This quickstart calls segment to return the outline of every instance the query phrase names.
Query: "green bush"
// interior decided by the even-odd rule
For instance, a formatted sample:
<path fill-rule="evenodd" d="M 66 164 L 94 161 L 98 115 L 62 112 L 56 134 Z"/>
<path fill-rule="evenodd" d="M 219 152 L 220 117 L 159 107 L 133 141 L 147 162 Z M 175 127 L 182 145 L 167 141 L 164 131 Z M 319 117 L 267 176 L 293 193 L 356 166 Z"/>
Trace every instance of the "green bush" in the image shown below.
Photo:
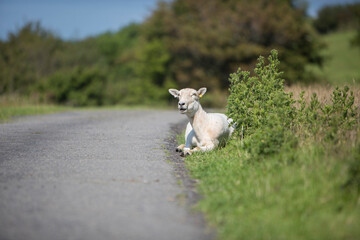
<path fill-rule="evenodd" d="M 250 134 L 260 127 L 268 125 L 270 121 L 275 119 L 273 115 L 277 116 L 286 125 L 290 124 L 290 121 L 294 118 L 295 110 L 293 106 L 294 101 L 289 94 L 284 92 L 284 80 L 280 78 L 279 65 L 278 54 L 276 50 L 272 50 L 268 59 L 270 64 L 265 65 L 264 57 L 259 57 L 254 76 L 250 76 L 250 72 L 238 70 L 237 73 L 231 74 L 229 80 L 231 84 L 229 91 L 230 93 L 228 100 L 227 110 L 228 116 L 234 120 L 238 127 L 244 127 L 246 134 Z M 237 132 L 239 135 L 239 128 L 237 128 Z"/>
<path fill-rule="evenodd" d="M 260 155 L 279 152 L 284 142 L 291 146 L 296 146 L 297 138 L 305 139 L 310 137 L 317 140 L 325 140 L 330 141 L 335 144 L 345 137 L 354 127 L 359 120 L 358 110 L 354 103 L 354 94 L 346 86 L 342 89 L 336 88 L 332 94 L 332 104 L 322 106 L 315 94 L 308 105 L 303 98 L 304 93 L 302 93 L 298 102 L 300 106 L 297 110 L 294 106 L 295 101 L 290 94 L 284 92 L 284 80 L 280 78 L 279 66 L 280 64 L 276 50 L 272 50 L 266 66 L 264 57 L 259 57 L 257 66 L 254 71 L 255 75 L 251 77 L 249 72 L 239 70 L 235 73 L 230 75 L 230 94 L 228 99 L 227 112 L 228 116 L 236 122 L 237 128 L 235 133 L 238 136 L 246 137 L 244 146 L 255 155 Z"/>
<path fill-rule="evenodd" d="M 296 116 L 296 110 L 293 105 L 294 101 L 291 97 L 291 95 L 284 92 L 284 80 L 280 78 L 279 65 L 280 63 L 278 59 L 277 51 L 273 50 L 268 58 L 269 64 L 265 66 L 265 58 L 259 57 L 257 66 L 254 71 L 255 75 L 251 77 L 249 72 L 243 71 L 240 68 L 237 73 L 231 74 L 230 81 L 230 94 L 228 99 L 227 112 L 228 116 L 234 120 L 237 126 L 236 134 L 248 137 L 245 142 L 245 146 L 254 156 L 271 154 L 279 151 L 284 143 L 294 144 L 296 142 L 291 131 L 291 127 Z"/>
<path fill-rule="evenodd" d="M 51 76 L 42 83 L 39 87 L 40 91 L 43 95 L 46 101 L 54 102 L 68 105 L 79 106 L 89 106 L 102 105 L 104 100 L 105 93 L 106 81 L 105 74 L 100 70 L 95 68 L 91 69 L 85 70 L 81 68 L 75 68 L 74 70 L 67 72 L 58 72 Z"/>
<path fill-rule="evenodd" d="M 271 114 L 269 118 L 269 123 L 260 127 L 250 136 L 245 139 L 244 144 L 245 149 L 250 152 L 253 157 L 256 158 L 273 154 L 278 153 L 284 150 L 283 148 L 294 148 L 298 145 L 298 141 L 293 132 L 283 124 L 282 119 L 280 119 L 275 115 Z"/>

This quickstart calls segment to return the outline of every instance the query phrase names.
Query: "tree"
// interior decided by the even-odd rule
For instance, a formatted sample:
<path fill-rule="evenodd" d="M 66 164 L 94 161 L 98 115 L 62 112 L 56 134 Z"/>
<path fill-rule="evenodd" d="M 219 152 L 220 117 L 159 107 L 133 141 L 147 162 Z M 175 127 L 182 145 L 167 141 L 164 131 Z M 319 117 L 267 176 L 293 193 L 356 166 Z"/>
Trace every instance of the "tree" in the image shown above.
<path fill-rule="evenodd" d="M 151 16 L 144 24 L 144 35 L 147 41 L 160 40 L 170 55 L 168 76 L 174 79 L 180 87 L 190 87 L 198 88 L 205 85 L 211 89 L 228 89 L 228 75 L 240 66 L 245 70 L 252 70 L 259 55 L 267 55 L 271 49 L 278 48 L 288 82 L 305 81 L 304 68 L 305 64 L 310 63 L 321 64 L 322 60 L 318 50 L 320 45 L 310 27 L 306 22 L 302 11 L 294 8 L 291 1 L 283 0 L 270 1 L 260 0 L 255 1 L 237 0 L 201 0 L 197 1 L 187 0 L 176 0 L 170 3 L 161 3 Z"/>
<path fill-rule="evenodd" d="M 49 74 L 55 70 L 57 63 L 53 57 L 55 55 L 62 49 L 63 45 L 62 41 L 49 31 L 43 29 L 39 23 L 28 23 L 15 34 L 10 34 L 8 42 L 0 42 L 0 93 L 18 92 L 23 93 L 27 92 L 29 87 L 42 77 Z"/>

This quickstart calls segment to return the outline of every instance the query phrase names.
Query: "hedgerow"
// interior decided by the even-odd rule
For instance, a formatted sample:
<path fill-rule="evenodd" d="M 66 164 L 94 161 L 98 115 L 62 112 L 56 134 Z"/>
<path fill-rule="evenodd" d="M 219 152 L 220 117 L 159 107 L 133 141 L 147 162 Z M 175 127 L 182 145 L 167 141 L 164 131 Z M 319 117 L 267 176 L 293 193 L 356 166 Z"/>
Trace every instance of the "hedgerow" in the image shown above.
<path fill-rule="evenodd" d="M 306 101 L 303 92 L 299 99 L 295 100 L 292 95 L 284 91 L 284 85 L 279 66 L 277 53 L 274 49 L 266 60 L 261 56 L 252 77 L 249 72 L 239 70 L 230 76 L 230 95 L 228 99 L 227 113 L 236 123 L 236 131 L 232 140 L 224 147 L 214 151 L 195 154 L 185 159 L 186 164 L 194 178 L 198 179 L 198 188 L 203 197 L 196 207 L 206 213 L 206 217 L 210 224 L 216 226 L 219 239 L 295 239 L 359 239 L 360 209 L 359 201 L 360 193 L 360 171 L 359 110 L 354 104 L 354 95 L 348 87 L 337 88 L 331 93 L 332 101 L 328 104 L 321 103 L 317 96 L 313 95 L 310 101 Z"/>

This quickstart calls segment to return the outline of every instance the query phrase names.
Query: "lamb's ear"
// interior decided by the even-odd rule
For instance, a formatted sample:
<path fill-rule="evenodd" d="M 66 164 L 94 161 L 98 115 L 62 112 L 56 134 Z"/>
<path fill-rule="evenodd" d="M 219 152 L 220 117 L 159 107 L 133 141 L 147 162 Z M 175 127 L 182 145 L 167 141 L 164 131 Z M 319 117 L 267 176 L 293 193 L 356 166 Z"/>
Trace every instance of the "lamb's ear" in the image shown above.
<path fill-rule="evenodd" d="M 170 89 L 168 90 L 170 94 L 174 96 L 176 98 L 178 98 L 180 96 L 180 92 L 178 90 L 174 89 Z"/>
<path fill-rule="evenodd" d="M 207 89 L 208 88 L 203 87 L 205 88 L 200 88 L 197 92 L 200 98 L 206 93 Z"/>

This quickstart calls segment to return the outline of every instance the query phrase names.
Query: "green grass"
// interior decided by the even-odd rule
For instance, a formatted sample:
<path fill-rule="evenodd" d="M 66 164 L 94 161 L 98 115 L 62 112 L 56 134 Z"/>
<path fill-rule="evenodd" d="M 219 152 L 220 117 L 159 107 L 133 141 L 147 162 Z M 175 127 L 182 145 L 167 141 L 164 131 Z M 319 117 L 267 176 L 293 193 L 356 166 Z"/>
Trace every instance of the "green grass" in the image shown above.
<path fill-rule="evenodd" d="M 322 240 L 333 239 L 360 239 L 360 174 L 360 134 L 359 109 L 354 104 L 354 95 L 348 87 L 335 89 L 330 95 L 333 100 L 329 103 L 320 102 L 314 94 L 308 103 L 302 96 L 298 102 L 298 108 L 294 107 L 295 102 L 290 95 L 284 93 L 283 82 L 279 77 L 277 51 L 273 50 L 268 58 L 269 62 L 266 66 L 263 56 L 259 58 L 255 71 L 256 75 L 250 77 L 249 72 L 239 71 L 231 75 L 230 95 L 228 99 L 227 113 L 239 126 L 244 126 L 244 141 L 240 140 L 240 127 L 235 132 L 233 138 L 225 148 L 203 153 L 196 153 L 187 158 L 185 162 L 192 176 L 199 180 L 198 188 L 203 197 L 196 207 L 205 213 L 209 223 L 217 228 L 219 239 L 229 240 L 234 239 L 250 240 L 271 239 L 297 240 L 306 239 Z"/>
<path fill-rule="evenodd" d="M 10 121 L 13 117 L 29 115 L 44 114 L 57 112 L 71 109 L 70 107 L 48 104 L 42 104 L 27 97 L 22 96 L 14 94 L 7 95 L 0 95 L 0 123 L 3 122 Z"/>
<path fill-rule="evenodd" d="M 8 121 L 13 117 L 29 115 L 44 114 L 53 113 L 68 110 L 71 108 L 67 107 L 51 105 L 36 105 L 28 104 L 24 105 L 22 104 L 20 105 L 16 105 L 0 106 L 0 122 L 4 122 Z"/>
<path fill-rule="evenodd" d="M 240 147 L 239 142 L 234 140 L 227 147 L 211 152 L 195 154 L 186 159 L 186 164 L 194 178 L 200 180 L 198 188 L 203 197 L 196 207 L 205 213 L 209 223 L 217 228 L 219 239 L 252 239 L 300 239 L 360 239 L 360 199 L 356 191 L 342 188 L 347 178 L 348 159 L 328 154 L 325 148 L 316 144 L 310 144 L 291 152 L 283 152 L 261 161 L 255 161 Z"/>
<path fill-rule="evenodd" d="M 333 85 L 339 85 L 355 83 L 360 83 L 360 48 L 357 48 L 350 45 L 350 41 L 355 35 L 357 31 L 348 31 L 344 32 L 337 32 L 326 35 L 323 36 L 323 39 L 327 46 L 328 47 L 322 51 L 325 56 L 325 60 L 324 65 L 322 69 L 318 67 L 309 67 L 310 71 L 311 70 L 321 78 L 324 79 Z"/>

